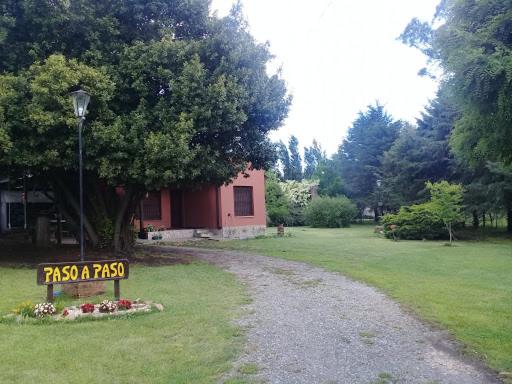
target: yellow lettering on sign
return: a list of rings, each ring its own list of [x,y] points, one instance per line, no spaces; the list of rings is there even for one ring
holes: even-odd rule
[[[53,268],[51,267],[46,267],[44,268],[45,276],[45,282],[48,283],[52,280],[49,279],[53,272]]]
[[[93,264],[94,272],[94,279],[97,279],[99,276],[99,272],[100,272],[102,268],[101,264]]]
[[[116,267],[118,263],[116,262],[114,262],[110,264],[110,277],[117,277],[117,269]]]
[[[63,281],[68,281],[70,277],[69,272],[69,266],[64,266],[62,269],[62,275],[63,273],[62,280]]]
[[[90,274],[89,269],[87,265],[84,265],[82,271],[81,276],[81,280],[91,279],[90,278]]]
[[[75,281],[78,279],[78,269],[76,265],[72,265],[74,266],[71,266],[70,275],[71,275],[71,279]]]
[[[60,282],[61,280],[61,275],[60,271],[58,267],[56,267],[53,272],[53,282]]]
[[[110,277],[110,273],[109,266],[110,265],[106,264],[103,266],[102,273],[102,278],[108,278]]]
[[[124,264],[120,262],[118,265],[118,276],[120,277],[124,277],[125,275],[125,273]]]

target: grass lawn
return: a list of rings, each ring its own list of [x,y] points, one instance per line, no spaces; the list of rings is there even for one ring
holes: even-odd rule
[[[138,297],[162,303],[166,307],[164,312],[138,316],[128,319],[122,319],[51,324],[26,324],[0,323],[0,383],[149,383],[211,383],[230,368],[244,342],[239,330],[230,321],[236,316],[241,304],[247,301],[244,288],[233,276],[217,268],[200,263],[191,264],[153,267],[132,265],[129,279],[121,282],[121,292],[123,297],[134,299]],[[35,285],[36,273],[34,269],[0,267],[0,314],[5,314],[20,302],[28,299],[36,303],[45,300],[45,288]],[[109,293],[112,298],[112,282],[107,282]]]
[[[512,371],[512,240],[460,241],[451,247],[443,246],[444,242],[426,241],[393,241],[379,237],[370,226],[356,226],[346,229],[322,229],[300,228],[287,229],[292,237],[201,243],[207,246],[250,251],[286,259],[304,261],[332,271],[337,271],[380,288],[406,306],[413,309],[423,318],[440,324],[449,330],[461,341],[467,345],[466,352],[478,354],[492,367],[500,371]]]

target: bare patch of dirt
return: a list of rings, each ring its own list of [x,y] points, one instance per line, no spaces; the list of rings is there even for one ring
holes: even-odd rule
[[[13,238],[6,237],[0,239],[0,266],[9,267],[24,267],[35,268],[39,263],[58,262],[73,262],[80,261],[80,253],[79,246],[66,244],[61,246],[53,245],[47,248],[38,248],[27,239]],[[132,263],[150,266],[185,264],[189,264],[193,260],[193,256],[163,252],[157,249],[151,250],[136,247],[133,253],[129,254],[117,254],[113,249],[90,249],[86,248],[86,260],[102,260],[126,258]]]
[[[194,261],[194,257],[190,255],[182,254],[175,254],[167,252],[162,252],[158,250],[149,250],[145,249],[143,250],[137,249],[129,258],[130,262],[147,266],[177,265],[178,264],[189,264]]]

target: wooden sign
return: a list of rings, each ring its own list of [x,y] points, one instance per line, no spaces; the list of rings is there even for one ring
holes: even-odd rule
[[[64,284],[85,282],[128,279],[129,273],[129,261],[125,259],[117,260],[88,261],[84,262],[55,263],[39,264],[37,272],[37,284],[42,285]]]
[[[53,263],[39,264],[37,272],[37,284],[47,286],[47,302],[53,302],[53,284],[64,284],[99,281],[114,280],[114,295],[118,301],[120,298],[120,280],[129,278],[129,261],[125,259],[109,260],[80,262],[58,263]]]

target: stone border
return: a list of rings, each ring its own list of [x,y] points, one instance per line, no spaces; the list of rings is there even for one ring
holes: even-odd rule
[[[90,313],[82,313],[82,312],[79,306],[75,306],[65,307],[60,313],[50,316],[39,318],[27,317],[23,317],[19,315],[12,314],[8,314],[1,317],[0,320],[9,320],[14,321],[17,323],[34,323],[52,321],[52,322],[73,321],[79,319],[98,319],[124,316],[134,314],[150,313],[155,311],[162,312],[164,311],[164,306],[159,303],[155,303],[151,301],[145,302],[134,302],[129,310],[122,310],[116,309],[115,311],[106,313],[99,312],[99,304],[95,304],[94,312]],[[67,310],[67,315],[62,315]]]
[[[146,313],[150,312],[154,309],[161,312],[165,309],[162,304],[150,302],[143,302],[141,303],[133,303],[131,308],[126,310],[121,310],[117,309],[112,312],[108,312],[104,313],[99,311],[100,304],[94,304],[94,312],[90,313],[82,313],[80,307],[73,306],[64,308],[63,312],[67,311],[69,313],[65,316],[61,313],[57,315],[52,316],[53,319],[57,321],[64,320],[72,321],[81,318],[98,318],[115,316],[119,316],[141,312]]]

